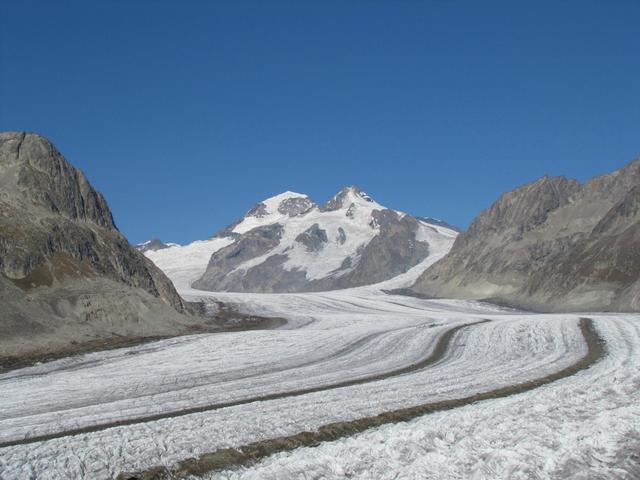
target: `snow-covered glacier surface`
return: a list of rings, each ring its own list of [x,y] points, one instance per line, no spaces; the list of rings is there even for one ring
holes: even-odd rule
[[[464,397],[548,375],[575,363],[587,353],[577,315],[536,315],[475,302],[430,300],[385,294],[377,287],[309,294],[209,294],[191,290],[182,293],[192,299],[233,302],[245,311],[287,318],[289,322],[281,329],[186,336],[138,346],[64,359],[0,375],[0,444],[35,436],[60,433],[59,438],[0,448],[0,479],[109,479],[124,471],[134,471],[158,465],[170,466],[181,460],[220,449],[311,430],[331,422],[351,420],[423,403]],[[272,456],[250,467],[212,473],[206,478],[478,478],[635,478],[640,432],[640,318],[633,315],[588,315],[606,344],[606,357],[585,371],[531,391],[425,416],[409,422],[377,428],[346,439]],[[429,358],[444,333],[460,325],[440,361],[410,372],[332,389],[336,383],[390,373]],[[66,436],[67,430],[228,402],[228,407]],[[324,386],[328,389],[266,400],[262,396]]]
[[[597,317],[598,330],[607,343],[608,353],[604,360],[576,375],[535,390],[505,398],[481,402],[450,411],[435,413],[409,422],[384,426],[345,439],[274,455],[250,467],[212,473],[204,478],[234,480],[295,478],[316,479],[547,479],[640,479],[640,380],[638,346],[640,321],[637,317]]]

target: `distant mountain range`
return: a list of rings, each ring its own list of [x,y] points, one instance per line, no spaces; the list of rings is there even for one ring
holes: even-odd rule
[[[219,232],[208,240],[198,241],[186,246],[168,246],[159,241],[148,242],[138,247],[168,275],[181,290],[190,288],[215,291],[261,292],[295,292],[329,290],[372,284],[386,280],[403,273],[431,256],[438,258],[448,251],[457,233],[455,229],[440,221],[417,218],[382,206],[357,187],[345,187],[323,206],[318,205],[306,195],[292,192],[285,192],[258,203],[242,218]]]
[[[504,194],[488,209],[479,214],[467,231],[458,236],[449,255],[435,264],[425,272],[413,287],[414,292],[429,296],[482,299],[542,311],[578,311],[593,310],[640,311],[640,158],[621,169],[592,179],[584,184],[562,177],[545,177]]]
[[[136,245],[136,249],[143,253],[147,251],[155,251],[167,248],[174,246],[178,246],[178,244],[172,243],[165,244],[161,240],[157,238],[152,239],[147,241]]]

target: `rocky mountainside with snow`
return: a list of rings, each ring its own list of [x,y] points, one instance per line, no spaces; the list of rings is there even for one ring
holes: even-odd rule
[[[259,292],[294,292],[331,290],[377,283],[403,273],[429,257],[437,258],[447,252],[458,232],[435,222],[421,220],[406,214],[385,208],[355,186],[343,189],[324,205],[320,206],[305,195],[292,192],[285,192],[257,204],[240,220],[222,230],[212,238],[186,245],[145,252],[174,282],[180,291],[191,288],[213,291]]]
[[[491,207],[480,214],[467,231],[458,236],[449,255],[428,269],[413,287],[413,291],[430,296],[464,298],[489,299],[531,309],[561,311],[596,310],[639,311],[640,304],[640,158],[621,169],[595,178],[584,184],[561,177],[545,177],[504,194]]]
[[[38,135],[20,132],[0,133],[0,301],[2,308],[0,323],[0,357],[30,350],[53,350],[74,344],[105,338],[176,333],[184,306],[170,280],[140,252],[132,247],[116,227],[110,210],[103,196],[92,187],[82,172],[72,166],[48,140]]]

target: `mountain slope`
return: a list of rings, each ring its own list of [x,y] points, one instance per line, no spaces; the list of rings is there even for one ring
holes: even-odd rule
[[[52,351],[102,339],[173,334],[185,330],[193,320],[180,314],[185,308],[170,280],[152,262],[131,246],[116,227],[110,210],[103,196],[90,185],[83,173],[71,166],[49,141],[38,135],[20,132],[0,133],[0,301],[3,307],[0,322],[0,357],[32,351]]]
[[[37,135],[25,133],[2,133],[0,137],[0,182],[2,186],[0,227],[0,273],[27,287],[52,284],[56,276],[72,275],[103,275],[131,286],[141,288],[181,311],[182,303],[171,283],[158,268],[131,247],[115,226],[112,215],[102,195],[92,188],[83,173],[71,166],[49,141]]]
[[[620,170],[594,178],[585,184],[559,177],[546,177],[502,195],[489,209],[482,212],[465,232],[458,237],[449,255],[428,269],[414,285],[413,291],[431,296],[463,298],[489,299],[531,309],[560,311],[583,310],[609,310],[638,311],[640,303],[640,158]]]
[[[242,219],[227,227],[210,239],[185,246],[145,252],[176,284],[180,290],[192,288],[214,291],[262,292],[294,292],[328,290],[371,284],[383,281],[405,272],[431,255],[442,254],[441,250],[449,248],[457,233],[449,228],[412,217],[406,214],[386,209],[356,187],[346,187],[323,206],[316,205],[308,196],[292,192],[285,192],[257,204]]]

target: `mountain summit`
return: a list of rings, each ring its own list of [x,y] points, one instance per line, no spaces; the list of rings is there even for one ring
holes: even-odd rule
[[[270,292],[295,292],[329,290],[371,284],[389,279],[406,271],[431,256],[442,255],[450,246],[456,234],[453,230],[418,219],[406,214],[385,208],[356,186],[349,186],[342,189],[321,207],[306,195],[288,191],[259,202],[248,211],[246,215],[208,240],[196,242],[184,247],[174,247],[145,253],[172,278],[178,287],[215,291]]]
[[[363,204],[363,202],[370,203],[381,209],[385,208],[378,204],[370,197],[358,187],[354,186],[349,186],[343,188],[326,203],[322,208],[323,211],[330,211],[342,209],[345,205],[349,206],[352,204]]]

